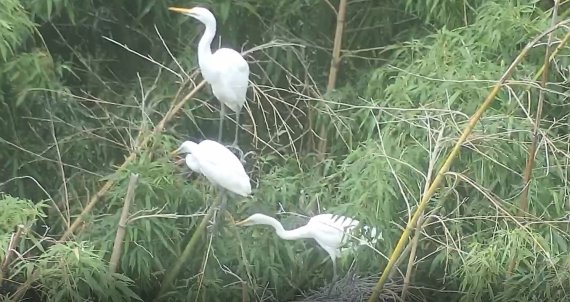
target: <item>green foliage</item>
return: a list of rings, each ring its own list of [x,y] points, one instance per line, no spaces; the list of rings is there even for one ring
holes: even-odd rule
[[[37,259],[35,265],[40,274],[38,280],[44,289],[43,294],[50,299],[57,301],[67,300],[76,301],[95,298],[100,301],[123,301],[138,300],[137,295],[128,287],[132,286],[132,281],[128,278],[119,274],[108,275],[106,261],[99,256],[90,244],[83,242],[79,243],[57,244],[50,247]]]
[[[47,206],[42,202],[35,204],[28,200],[22,200],[6,195],[0,199],[0,217],[2,236],[0,240],[0,258],[5,259],[7,248],[16,233],[12,233],[16,225],[21,225],[23,232],[19,233],[17,249],[24,253],[16,258],[13,254],[9,263],[5,282],[18,280],[31,282],[44,298],[50,301],[81,301],[86,299],[95,298],[100,301],[127,301],[140,299],[131,289],[133,284],[131,279],[121,274],[108,274],[107,261],[93,248],[92,244],[85,242],[51,243],[48,238],[31,231],[38,220],[45,216],[42,209]]]
[[[0,40],[4,42],[0,46],[0,63],[6,62],[10,57],[14,56],[30,36],[34,29],[34,24],[28,17],[25,11],[18,0],[5,0],[0,10],[0,36]]]
[[[201,1],[217,15],[219,36],[213,44],[247,49],[273,41],[273,45],[248,54],[255,89],[249,95],[249,111],[242,126],[255,135],[241,131],[241,148],[257,152],[245,161],[256,194],[250,199],[230,198],[227,209],[233,218],[225,217],[216,230],[210,228],[177,279],[167,299],[179,301],[219,301],[241,297],[244,287],[252,300],[287,301],[305,291],[324,285],[333,277],[329,257],[311,240],[283,241],[268,227],[235,228],[231,222],[259,212],[277,217],[287,229],[305,224],[307,217],[324,211],[351,216],[381,229],[384,237],[373,249],[365,247],[339,261],[341,274],[355,261],[358,275],[376,274],[382,267],[423,192],[489,89],[526,44],[550,25],[550,13],[538,1],[446,0],[412,1],[349,1],[337,89],[325,92],[336,19],[327,1]],[[4,282],[30,281],[46,300],[134,300],[157,293],[162,279],[180,255],[217,193],[203,177],[175,166],[167,154],[183,139],[213,138],[217,133],[217,103],[206,88],[193,97],[161,134],[153,135],[145,149],[138,145],[164,117],[172,102],[189,93],[181,84],[196,67],[196,44],[203,27],[190,18],[167,11],[173,1],[92,1],[79,4],[68,0],[25,1],[6,0],[0,10],[0,130],[1,188],[6,193],[0,200],[0,258],[4,258],[17,224],[25,228]],[[453,301],[532,301],[565,300],[569,275],[567,211],[568,163],[567,84],[568,46],[563,47],[550,69],[533,180],[529,185],[530,212],[524,218],[516,216],[539,91],[535,76],[544,59],[544,44],[531,50],[462,148],[460,155],[428,207],[427,222],[419,241],[414,281],[420,296],[434,295],[425,287],[448,291]],[[140,174],[130,212],[117,274],[108,274],[108,264],[131,172]],[[107,179],[114,181],[71,241],[54,243]],[[326,158],[314,154],[322,126],[328,141]],[[124,168],[116,169],[131,152],[136,156]],[[562,31],[555,31],[552,39],[559,42]],[[47,224],[50,230],[40,232],[39,224]],[[560,15],[569,14],[563,6]]]
[[[425,1],[411,0],[405,0],[405,9],[417,15],[420,19],[429,24],[432,24],[438,27],[442,26],[446,26],[449,28],[455,28],[459,26],[468,26],[472,21],[474,13],[478,12],[478,8],[484,3],[488,3],[491,1],[479,0],[453,1],[454,0],[429,0]]]
[[[30,201],[21,199],[7,195],[0,195],[0,233],[7,233],[12,231],[19,225],[28,228],[34,224],[38,218],[45,217],[43,213],[43,208],[49,206],[42,202],[34,203]]]

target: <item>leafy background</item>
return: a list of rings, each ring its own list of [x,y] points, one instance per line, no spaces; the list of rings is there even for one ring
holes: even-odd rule
[[[342,60],[335,91],[326,91],[336,20],[337,1],[278,0],[208,1],[185,3],[166,0],[107,1],[31,0],[3,0],[0,10],[0,193],[0,259],[4,262],[9,245],[20,224],[20,239],[7,268],[2,270],[0,293],[8,301],[18,288],[29,288],[24,296],[47,300],[146,300],[161,289],[163,279],[179,257],[215,195],[206,180],[174,166],[167,153],[183,140],[213,138],[217,132],[218,105],[207,89],[200,89],[159,133],[153,131],[175,101],[188,94],[201,79],[196,72],[196,43],[204,27],[192,19],[169,12],[167,6],[204,5],[217,15],[219,35],[214,43],[248,51],[254,87],[249,90],[247,117],[242,118],[241,147],[254,153],[245,164],[255,189],[254,198],[229,202],[229,212],[237,220],[259,211],[279,218],[287,228],[301,225],[306,219],[292,213],[310,216],[322,212],[349,215],[382,229],[384,241],[341,260],[341,274],[346,273],[355,258],[358,275],[374,275],[381,271],[427,184],[492,86],[526,44],[551,25],[554,1],[431,0],[427,1],[349,0],[341,56]],[[410,299],[558,301],[566,299],[570,278],[568,244],[568,166],[570,149],[567,100],[568,48],[563,45],[548,70],[548,82],[543,89],[536,75],[544,61],[546,38],[522,61],[465,144],[441,188],[430,202],[412,266]],[[256,301],[287,301],[326,284],[333,274],[325,253],[312,241],[283,242],[268,227],[237,228],[227,222],[215,232],[208,232],[181,271],[165,301],[221,301],[245,295]],[[108,274],[108,264],[131,172],[140,174],[117,274]],[[523,175],[533,134],[534,119],[541,92],[545,99],[528,198],[529,210],[522,215],[520,205],[524,186]],[[69,241],[57,241],[107,179],[114,182]],[[565,19],[570,12],[566,0],[557,9],[557,19]],[[565,33],[563,28],[553,32],[552,45],[558,45]],[[327,137],[326,149],[318,148],[321,133]],[[226,122],[225,137],[233,133],[234,125]],[[131,153],[135,156],[123,169],[118,168]],[[399,284],[404,277],[397,271],[391,278]],[[405,273],[408,260],[398,266]],[[144,137],[150,142],[140,147]]]

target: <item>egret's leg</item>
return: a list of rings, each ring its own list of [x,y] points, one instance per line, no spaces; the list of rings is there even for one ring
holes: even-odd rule
[[[225,108],[226,106],[222,103],[220,102],[221,107],[220,110],[220,115],[219,130],[218,141],[222,142],[221,141],[222,139],[223,125],[223,121],[226,114],[225,113],[226,109]]]
[[[219,192],[220,196],[220,202],[216,211],[215,218],[213,225],[214,231],[220,223],[218,222],[222,219],[225,208],[226,208],[228,195],[225,189],[220,188]]]
[[[333,266],[333,278],[330,285],[327,295],[329,297],[330,297],[333,289],[338,278],[337,272],[336,261],[334,257],[331,257],[332,262]]]
[[[237,155],[241,162],[244,163],[244,153],[238,145],[238,137],[239,125],[240,111],[237,111],[236,114],[236,126],[234,140],[232,144],[226,147],[237,150],[238,154],[239,155]]]
[[[219,207],[219,211],[221,212],[226,209],[228,194],[227,196],[227,191],[224,189],[220,189],[220,193],[222,196],[221,202]]]
[[[238,145],[238,136],[240,125],[239,119],[240,121],[240,110],[239,110],[237,111],[236,112],[236,122],[235,135],[233,143],[233,145],[237,147]],[[243,152],[242,153],[243,155]]]
[[[239,146],[235,145],[231,144],[233,145],[229,145],[225,147],[236,150],[238,154],[237,155],[237,156],[242,163],[245,163],[244,157],[245,159],[245,157],[243,152]]]

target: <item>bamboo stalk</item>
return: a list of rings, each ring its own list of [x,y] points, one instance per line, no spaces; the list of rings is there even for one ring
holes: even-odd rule
[[[423,217],[424,213],[421,213],[417,223],[416,228],[413,239],[411,245],[411,249],[407,267],[406,274],[404,278],[404,282],[401,294],[401,300],[406,302],[406,297],[408,288],[412,277],[412,272],[416,256],[417,248],[424,220]],[[425,194],[429,188],[429,184],[431,180],[435,164],[440,147],[440,143],[442,139],[444,130],[444,124],[440,130],[436,140],[435,145],[431,153],[426,178],[426,182],[424,185],[423,194]]]
[[[535,122],[533,126],[533,136],[531,144],[528,150],[526,165],[523,174],[523,185],[524,185],[519,204],[519,214],[524,215],[528,210],[528,201],[529,187],[532,176],[532,170],[534,166],[534,162],[539,136],[539,126],[541,119],[544,101],[544,91],[548,77],[548,71],[550,63],[550,58],[552,39],[552,32],[548,36],[548,40],[544,57],[544,60],[542,76],[540,84],[538,104],[535,118]],[[555,0],[553,11],[552,22],[551,26],[555,25],[558,10],[559,0]]]
[[[129,212],[130,205],[134,198],[134,194],[139,175],[132,173],[129,180],[126,196],[119,221],[113,248],[110,260],[109,269],[109,273],[112,274],[116,272],[118,266],[123,245],[123,241],[126,233],[126,228]]]
[[[248,291],[248,287],[247,282],[243,281],[245,282],[241,282],[242,288],[242,302],[248,302],[250,301]]]
[[[7,274],[9,264],[10,264],[11,257],[14,251],[19,243],[21,236],[22,233],[24,229],[24,225],[19,224],[17,228],[16,232],[12,234],[7,250],[5,254],[5,257],[0,268],[0,286],[2,285],[3,281],[3,276]]]
[[[202,81],[189,93],[181,100],[177,103],[175,103],[153,130],[151,134],[142,138],[133,151],[118,168],[117,171],[123,170],[129,163],[135,159],[136,155],[136,150],[146,147],[151,138],[162,132],[166,123],[170,121],[175,114],[182,108],[187,101],[191,98],[205,85],[205,81]],[[80,214],[66,231],[59,241],[61,242],[67,240],[79,226],[95,206],[102,196],[106,194],[115,183],[115,179],[108,179],[96,194],[92,196],[88,203]]]
[[[203,233],[206,228],[208,222],[216,211],[217,208],[221,201],[221,199],[226,198],[226,193],[222,193],[221,198],[216,200],[211,206],[198,227],[195,231],[180,257],[177,260],[170,271],[167,274],[163,280],[160,290],[158,294],[152,301],[158,302],[163,294],[173,285],[174,280],[178,275],[187,260],[190,258],[191,254]]]
[[[501,87],[511,75],[514,71],[515,67],[519,64],[533,46],[546,35],[560,27],[569,23],[570,20],[566,20],[559,23],[542,33],[525,46],[498,81],[477,111],[471,117],[467,126],[456,143],[435,177],[427,192],[423,195],[418,207],[409,221],[392,253],[386,266],[379,280],[374,287],[368,302],[373,302],[377,301],[378,295],[386,281],[396,261],[401,253],[409,238],[409,235],[412,229],[416,224],[420,216],[425,210],[429,201],[439,186],[454,160],[459,153],[461,146],[470,134],[484,113],[493,102]]]
[[[524,216],[528,211],[528,197],[532,175],[539,137],[539,127],[541,119],[544,101],[544,91],[548,78],[548,72],[550,64],[550,59],[552,40],[552,32],[548,34],[548,39],[544,56],[544,61],[541,75],[542,75],[540,83],[539,95],[535,120],[533,127],[533,135],[531,143],[528,149],[527,159],[525,168],[523,172],[523,191],[522,191],[519,203],[519,216]],[[559,4],[559,0],[555,0],[554,6],[552,12],[552,16],[551,27],[556,23]],[[506,275],[510,276],[516,265],[516,255],[513,255],[508,267]]]
[[[333,45],[332,55],[327,86],[327,92],[331,92],[335,89],[338,72],[341,59],[340,58],[341,49],[345,20],[346,13],[348,4],[348,0],[340,0],[337,15],[335,35]],[[321,125],[319,133],[320,140],[318,148],[318,154],[321,161],[324,157],[324,154],[326,150],[327,142],[326,133],[326,129],[325,125]]]

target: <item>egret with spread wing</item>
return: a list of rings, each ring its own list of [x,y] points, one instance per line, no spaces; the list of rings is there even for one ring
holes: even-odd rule
[[[246,101],[246,95],[249,79],[249,65],[240,53],[230,48],[220,48],[212,54],[211,45],[216,32],[216,20],[214,16],[208,9],[201,7],[196,7],[188,9],[184,8],[169,7],[169,10],[193,17],[205,25],[205,30],[203,35],[198,44],[198,61],[202,76],[211,86],[213,94],[221,103],[219,131],[219,140],[221,140],[222,134],[222,129],[226,106],[236,113],[236,130],[233,145],[237,149],[239,121],[240,112]]]
[[[261,224],[272,226],[280,238],[287,240],[292,240],[312,238],[328,253],[332,261],[333,267],[333,278],[329,292],[332,290],[333,285],[337,279],[336,266],[336,258],[341,257],[341,248],[351,241],[348,240],[354,239],[358,245],[366,245],[376,243],[378,239],[382,239],[382,233],[378,233],[376,228],[371,228],[367,226],[361,226],[359,221],[348,217],[330,214],[322,214],[312,217],[307,224],[298,228],[290,230],[285,230],[281,223],[274,218],[260,213],[256,213],[245,219],[235,224],[239,226],[248,226]],[[356,237],[352,235],[357,229],[361,229],[363,236]],[[351,249],[354,250],[355,246]]]

